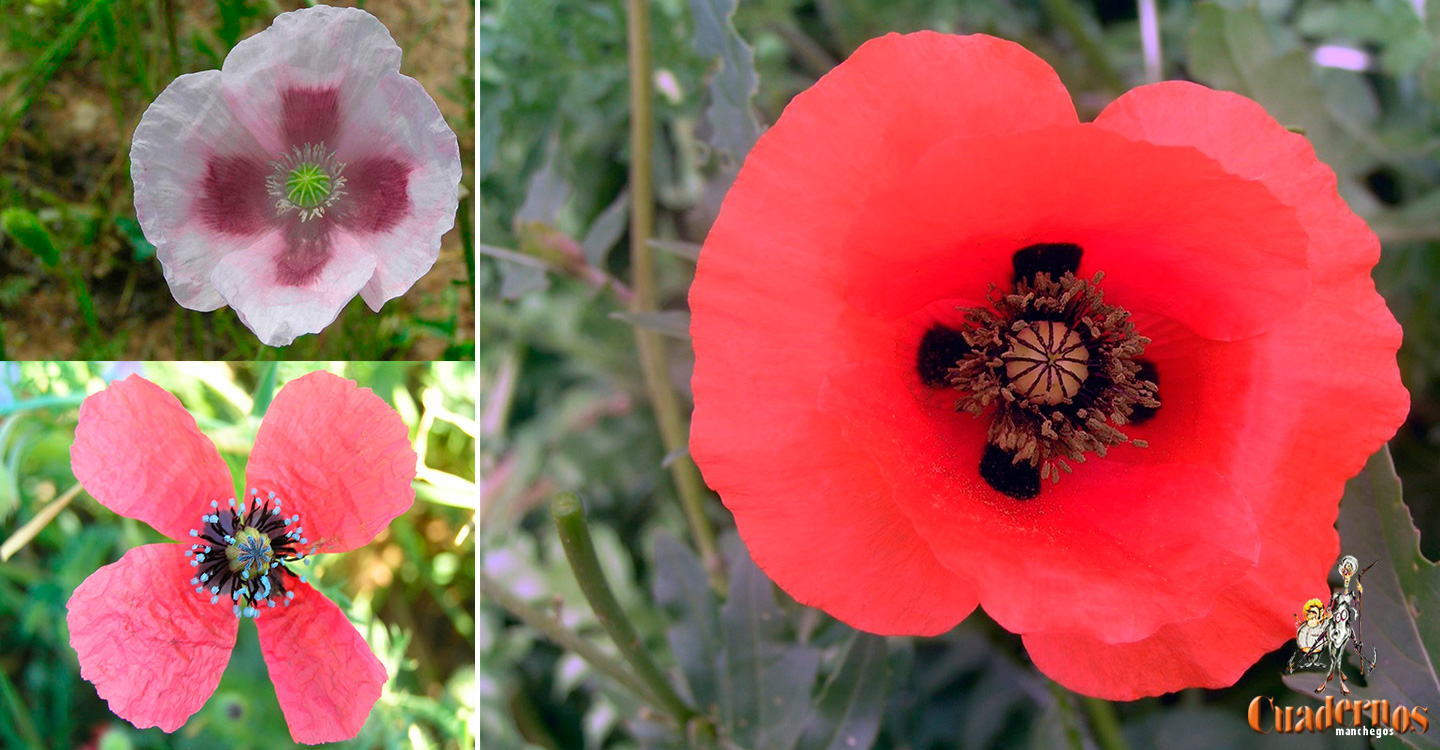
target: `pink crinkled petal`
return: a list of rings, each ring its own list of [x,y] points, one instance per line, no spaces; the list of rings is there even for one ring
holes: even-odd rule
[[[386,670],[344,613],[335,604],[307,584],[295,584],[288,593],[294,593],[289,606],[264,610],[256,620],[262,651],[293,740],[308,745],[354,738],[362,728],[388,677]]]
[[[294,508],[320,552],[342,552],[365,545],[392,520],[413,504],[417,457],[409,442],[408,430],[398,414],[371,390],[322,370],[287,383],[275,397],[260,428],[247,467],[248,486],[278,494],[287,508]]]
[[[403,54],[381,21],[360,9],[317,6],[278,15],[269,28],[236,44],[222,66],[222,85],[231,110],[270,154],[278,154],[308,143],[329,141],[353,125],[342,116],[354,106],[353,101],[367,97],[382,77],[398,71]]]
[[[337,147],[339,158],[346,163],[347,210],[340,214],[339,223],[377,257],[375,273],[360,293],[371,309],[378,311],[386,301],[402,295],[437,262],[442,237],[454,226],[462,167],[456,136],[425,89],[415,80],[397,73],[383,77],[346,120],[354,125]]]
[[[97,570],[77,587],[67,603],[70,642],[78,656],[82,677],[92,683],[114,713],[140,728],[155,726],[171,733],[202,707],[219,683],[235,641],[238,623],[227,601],[213,606],[187,583],[193,573],[182,544],[152,544],[130,550],[118,561]]]
[[[264,180],[271,173],[270,156],[231,111],[224,98],[220,71],[213,70],[179,76],[151,103],[134,132],[130,153],[135,209],[146,238],[153,243],[171,291],[181,306],[208,312],[226,304],[209,279],[216,264],[226,256],[246,248],[278,223]]]
[[[83,487],[102,504],[119,514],[146,522],[160,532],[176,539],[187,539],[211,501],[223,501],[235,495],[231,473],[211,441],[198,430],[194,419],[171,393],[134,374],[89,397],[81,404],[75,440],[71,448],[72,470]]]
[[[211,279],[216,289],[235,310],[240,320],[267,346],[287,346],[299,336],[319,332],[334,322],[345,305],[357,294],[373,275],[376,263],[374,256],[343,232],[322,232],[311,238],[300,238],[292,230],[280,229],[269,234],[243,251],[231,254],[215,266]]]

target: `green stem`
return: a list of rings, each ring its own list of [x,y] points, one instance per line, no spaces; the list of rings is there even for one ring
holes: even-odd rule
[[[480,594],[497,604],[527,625],[539,631],[556,644],[577,654],[599,672],[611,678],[647,703],[659,707],[660,703],[654,696],[648,686],[627,669],[623,663],[602,652],[591,643],[567,628],[558,620],[549,616],[528,604],[486,574],[480,572]]]
[[[630,100],[630,169],[631,211],[630,234],[633,294],[629,310],[635,313],[657,312],[655,276],[650,238],[653,223],[654,191],[652,170],[653,94],[650,29],[648,0],[627,0]],[[663,343],[658,334],[634,325],[639,356],[645,383],[667,453],[672,453],[687,445],[688,431],[678,396],[669,379]],[[705,490],[703,481],[693,460],[686,454],[671,463],[671,471],[695,544],[716,588],[723,589],[724,580],[713,530],[704,512]]]
[[[1112,703],[1100,699],[1089,697],[1083,697],[1082,702],[1090,718],[1090,724],[1098,744],[1103,750],[1126,750],[1126,745],[1121,732],[1119,722]]]
[[[0,417],[7,416],[26,411],[44,408],[78,406],[87,395],[82,393],[62,396],[42,396],[27,400],[0,406]]]
[[[573,493],[562,493],[551,502],[551,513],[568,560],[583,593],[591,605],[599,621],[611,636],[625,659],[660,702],[661,707],[675,718],[682,727],[697,714],[674,691],[668,680],[651,658],[642,641],[616,599],[601,570],[589,531],[581,501]]]
[[[1124,81],[1110,61],[1093,28],[1088,24],[1073,0],[1044,0],[1044,6],[1055,22],[1065,29],[1085,57],[1089,66],[1101,79],[1102,84],[1113,93],[1119,93],[1125,89]]]
[[[55,518],[79,493],[83,488],[77,483],[49,504],[17,530],[0,545],[0,563],[5,562],[27,544]]]
[[[169,57],[172,78],[180,76],[180,67],[179,50],[177,29],[178,25],[174,3],[174,0],[163,0],[162,4],[163,8],[164,21]]]
[[[97,344],[102,341],[92,298],[87,285],[79,269],[72,263],[66,262],[70,284],[85,323],[89,340]]]
[[[1068,746],[1074,750],[1084,750],[1084,744],[1071,701],[1071,693],[1054,681],[1046,679],[1048,686],[1056,702],[1059,716]]]

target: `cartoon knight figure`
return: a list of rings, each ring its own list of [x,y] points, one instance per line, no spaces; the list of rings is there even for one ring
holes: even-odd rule
[[[1374,670],[1374,655],[1368,660],[1364,657],[1360,629],[1361,601],[1363,590],[1360,579],[1364,572],[1358,569],[1358,559],[1347,554],[1339,561],[1338,570],[1343,580],[1343,588],[1334,592],[1326,609],[1329,620],[1324,632],[1327,637],[1313,647],[1311,651],[1319,651],[1323,646],[1331,659],[1325,680],[1314,692],[1323,692],[1332,678],[1338,674],[1342,693],[1350,693],[1343,672],[1343,662],[1346,646],[1352,646],[1360,658],[1362,675],[1367,668]],[[1354,591],[1350,584],[1354,578]]]
[[[1360,639],[1359,622],[1360,602],[1363,591],[1359,576],[1358,561],[1354,556],[1346,555],[1339,561],[1338,570],[1343,580],[1343,589],[1333,593],[1327,610],[1332,613],[1340,606],[1346,606],[1352,610],[1351,627],[1358,643]],[[1355,580],[1354,593],[1351,592],[1351,582],[1352,576]]]

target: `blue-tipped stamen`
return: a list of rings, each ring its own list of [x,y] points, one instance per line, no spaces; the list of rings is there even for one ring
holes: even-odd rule
[[[191,530],[191,536],[201,540],[184,553],[200,571],[191,581],[200,596],[207,596],[215,605],[227,594],[237,617],[257,617],[261,609],[275,607],[277,598],[287,607],[294,592],[287,590],[286,577],[308,582],[307,578],[290,570],[285,563],[302,561],[307,565],[316,548],[305,550],[300,546],[309,543],[299,524],[300,515],[280,516],[280,499],[271,491],[262,499],[258,488],[251,488],[246,503],[232,497],[223,509],[219,501],[210,501],[211,509],[218,512],[201,514],[201,528]],[[215,554],[217,547],[225,554]]]

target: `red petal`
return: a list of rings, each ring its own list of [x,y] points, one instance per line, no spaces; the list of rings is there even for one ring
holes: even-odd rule
[[[234,644],[238,623],[227,601],[213,606],[187,582],[194,576],[181,544],[154,544],[131,549],[118,561],[99,569],[77,587],[67,603],[70,642],[78,656],[82,677],[94,684],[113,712],[140,728],[157,726],[166,732],[173,732],[205,704],[219,683]]]
[[[388,677],[385,669],[344,613],[332,602],[306,583],[292,585],[293,596],[288,607],[265,608],[256,620],[263,653],[293,740],[306,745],[351,739],[360,732]]]
[[[818,413],[815,396],[837,343],[829,330],[835,290],[794,280],[814,278],[817,260],[829,256],[848,233],[848,221],[875,187],[894,180],[933,145],[955,133],[1006,133],[1077,120],[1067,92],[1048,65],[1018,45],[986,36],[960,37],[925,32],[874,39],[793,102],[751,152],[707,241],[691,296],[697,361],[693,385],[697,396],[690,450],[732,512],[753,557],[772,579],[799,601],[822,607],[855,626],[882,633],[939,633],[954,625],[976,606],[973,586],[936,563],[891,498],[891,488],[859,447],[842,440],[837,422]],[[747,326],[761,308],[769,324],[795,335],[781,342],[753,336]],[[733,362],[746,362],[746,370],[736,373]],[[976,71],[958,78],[953,70]]]
[[[1167,83],[1138,89],[1115,101],[1096,124],[1160,143],[1192,145],[1233,173],[1260,181],[1294,208],[1308,232],[1313,294],[1289,319],[1258,337],[1233,344],[1202,344],[1175,330],[1163,331],[1151,350],[1160,361],[1163,407],[1153,422],[1131,432],[1156,444],[1149,430],[1190,431],[1202,404],[1210,404],[1211,438],[1191,455],[1225,467],[1252,502],[1264,543],[1258,567],[1224,592],[1209,615],[1168,625],[1151,637],[1136,643],[1108,645],[1072,635],[1026,634],[1027,647],[1038,666],[1068,688],[1110,699],[1131,699],[1192,686],[1230,686],[1261,655],[1294,638],[1292,616],[1306,599],[1327,595],[1326,576],[1340,549],[1333,527],[1344,483],[1402,422],[1409,407],[1395,361],[1401,332],[1373,287],[1369,272],[1380,252],[1375,237],[1338,197],[1332,171],[1316,159],[1306,139],[1285,130],[1250,99],[1189,84]],[[1231,373],[1228,384],[1207,376],[1211,373]]]
[[[895,499],[943,565],[973,580],[985,612],[1010,631],[1062,630],[1086,633],[1107,641],[1129,641],[1149,635],[1166,622],[1199,615],[1210,609],[1211,593],[1251,569],[1258,554],[1257,536],[1248,502],[1214,469],[1180,462],[1135,462],[1116,455],[1087,462],[1052,486],[1047,482],[1038,498],[1022,502],[998,494],[977,474],[988,422],[953,410],[953,396],[943,392],[914,397],[894,361],[875,361],[832,371],[820,395],[823,408],[837,419],[853,442],[863,445],[895,493]]]
[[[321,552],[341,552],[363,546],[413,503],[417,457],[410,445],[407,427],[392,408],[367,388],[358,388],[354,382],[320,370],[287,383],[274,398],[259,431],[246,471],[249,486],[278,494],[288,512],[292,507]]]
[[[81,404],[75,440],[71,449],[73,472],[86,491],[114,512],[145,522],[173,539],[187,540],[190,530],[197,528],[211,501],[223,501],[234,496],[234,485],[228,468],[211,441],[199,431],[193,418],[171,393],[134,374],[89,397]]]
[[[934,145],[955,132],[1002,133],[1077,121],[1068,94],[1050,66],[1016,44],[985,36],[962,37],[923,32],[871,40],[809,90],[797,96],[751,152],[706,243],[691,298],[697,356],[693,387],[697,395],[690,447],[706,477],[732,511],[753,557],[773,580],[799,601],[822,607],[851,624],[874,632],[934,634],[949,629],[976,606],[973,586],[935,561],[894,503],[884,478],[858,447],[843,441],[837,422],[818,413],[815,397],[836,343],[830,332],[835,290],[793,281],[813,278],[815,260],[831,253],[847,233],[848,221],[876,185],[892,180]],[[751,336],[747,327],[758,309],[765,309],[768,324],[795,334],[784,342]],[[956,69],[976,71],[961,79],[952,74]],[[746,362],[746,370],[735,372],[733,362]]]
[[[892,561],[922,557],[883,498],[907,507],[993,496],[976,476],[985,425],[936,404],[939,418],[976,428],[967,439],[974,454],[942,464],[949,481],[938,486],[896,480],[878,467],[929,461],[902,447],[886,460],[867,459],[869,443],[905,433],[882,424],[897,407],[891,399],[914,399],[901,377],[913,373],[914,344],[923,328],[904,318],[923,305],[932,321],[958,305],[982,299],[987,285],[1008,279],[1010,254],[1028,243],[1072,238],[1037,236],[1031,228],[1000,239],[1007,228],[986,217],[993,211],[1013,226],[1028,210],[1047,209],[1053,224],[1077,231],[1115,283],[1136,299],[1156,296],[1142,282],[1161,272],[1186,275],[1193,287],[1226,300],[1240,293],[1231,260],[1272,285],[1278,275],[1296,297],[1304,293],[1303,239],[1291,212],[1258,186],[1228,177],[1206,158],[1180,149],[1157,149],[1082,127],[991,140],[969,150],[956,140],[931,149],[920,168],[902,169],[903,157],[854,175],[836,172],[882,145],[844,142],[845,128],[872,121],[860,104],[817,140],[820,124],[786,139],[783,154],[756,147],[708,239],[691,297],[697,362],[693,384],[697,402],[691,451],[736,517],[743,536],[766,572],[801,601],[818,603],[854,622],[863,612],[880,632],[904,632],[919,625],[908,602],[945,583],[958,606],[923,622],[927,630],[971,607],[976,585],[990,613],[1016,629],[1053,623],[1064,617],[1044,597],[1073,588],[1081,574],[1037,577],[1035,562],[1000,560],[987,580],[965,585],[931,568],[916,586],[889,586]],[[1195,594],[1221,585],[1254,563],[1256,537],[1247,504],[1214,470],[1182,465],[1130,471],[1128,479],[1191,477],[1188,491],[1216,495],[1200,513],[1216,520],[1174,542],[1171,554],[1205,550],[1205,564],[1171,594],[1157,594],[1165,579],[1125,560],[1161,549],[1125,539],[1092,556],[1072,547],[1050,551],[1066,569],[1074,559],[1093,560],[1092,574],[1120,565],[1098,585],[1108,592],[1085,606],[1121,605],[1130,619],[1106,632],[1106,638],[1139,638],[1183,611],[1198,615],[1209,603]],[[859,359],[895,355],[893,389],[868,407],[883,422],[859,428],[843,406],[828,416],[814,414],[815,399],[827,374]],[[1178,507],[1193,496],[1178,495],[1085,518],[1091,503],[1071,503],[1072,544],[1097,523],[1130,530],[1167,530]],[[1235,335],[1266,324],[1258,311],[1286,304],[1284,293],[1220,319],[1209,299],[1192,296],[1191,315],[1221,335]],[[1206,242],[1266,247],[1274,253],[1265,268],[1242,252],[1215,262],[1157,254],[1157,239],[1190,250]],[[1214,217],[1255,211],[1272,220],[1247,237],[1224,236]],[[961,532],[933,550],[952,571],[974,577]],[[1135,255],[1152,261],[1129,278],[1103,261]],[[932,147],[954,132],[984,132],[988,126],[968,123],[929,136]],[[873,579],[842,581],[840,572],[873,562]],[[811,155],[839,126],[841,145],[823,159]],[[1131,183],[1150,180],[1170,190],[1168,202]],[[883,561],[857,541],[887,540]],[[879,185],[896,191],[867,200],[854,194]],[[850,220],[883,204],[871,222],[850,228]],[[977,241],[974,252],[956,253],[954,244],[967,236]],[[928,518],[919,533],[933,540],[941,534]],[[802,525],[815,530],[799,545],[792,529]],[[1205,200],[1194,200],[1195,186],[1214,187]],[[1128,607],[1137,594],[1155,601],[1150,606]],[[897,123],[887,139],[909,136]],[[913,125],[923,137],[929,122]],[[989,234],[976,240],[973,226]]]
[[[1273,438],[1246,438],[1246,449],[1232,452],[1242,489],[1264,508],[1298,493],[1307,497],[1322,490],[1331,519],[1345,480],[1357,473],[1371,453],[1392,436],[1408,412],[1409,398],[1401,382],[1395,356],[1401,341],[1401,330],[1375,289],[1369,273],[1379,257],[1379,242],[1364,222],[1350,211],[1336,190],[1334,173],[1316,158],[1307,139],[1286,130],[1252,100],[1192,84],[1175,82],[1143,87],[1124,95],[1103,112],[1096,124],[1132,137],[1196,148],[1232,173],[1261,182],[1294,210],[1307,232],[1313,294],[1283,322],[1257,340],[1218,349],[1195,367],[1226,368],[1266,387],[1252,398],[1249,408],[1231,408],[1233,418],[1265,425]],[[1242,425],[1229,431],[1234,435],[1245,435]]]
[[[935,146],[915,167],[870,200],[845,240],[824,249],[829,263],[812,262],[820,275],[830,266],[848,304],[880,319],[897,318],[935,300],[956,296],[982,299],[990,283],[1009,287],[1012,254],[1029,244],[1051,242],[1075,243],[1085,249],[1077,275],[1087,278],[1102,270],[1106,300],[1132,311],[1157,310],[1208,338],[1232,340],[1256,334],[1295,309],[1308,292],[1305,233],[1291,209],[1258,183],[1230,175],[1197,151],[1128,140],[1094,126],[1082,125],[983,139],[953,138]]]
[[[1335,280],[1338,274],[1368,273],[1379,259],[1379,242],[1362,219],[1352,213],[1337,192],[1334,171],[1317,159],[1307,138],[1284,129],[1255,101],[1229,92],[1217,91],[1188,82],[1167,82],[1134,89],[1113,102],[1095,121],[1095,126],[1138,140],[1164,145],[1192,147],[1217,162],[1229,173],[1264,184],[1280,201],[1291,206],[1310,235],[1309,264],[1320,280]]]
[[[940,565],[895,503],[885,478],[863,452],[843,441],[835,421],[812,409],[808,414],[776,408],[774,418],[732,445],[700,436],[716,422],[713,414],[698,415],[692,433],[692,450],[735,518],[751,555],[770,578],[801,603],[821,608],[854,627],[878,634],[937,635],[955,626],[974,609],[978,600],[972,583]]]
[[[1221,688],[1233,685],[1260,657],[1296,637],[1292,617],[1308,598],[1328,598],[1324,572],[1339,554],[1338,536],[1333,532],[1333,517],[1294,515],[1286,537],[1268,540],[1255,571],[1218,595],[1211,610],[1203,616],[1167,624],[1147,638],[1131,643],[1108,644],[1076,633],[1029,633],[1023,637],[1030,657],[1045,674],[1073,691],[1109,700],[1133,700],[1191,687]]]

